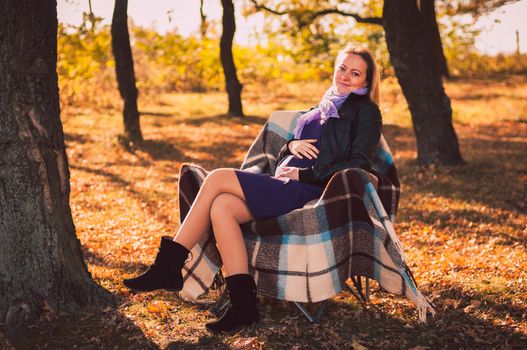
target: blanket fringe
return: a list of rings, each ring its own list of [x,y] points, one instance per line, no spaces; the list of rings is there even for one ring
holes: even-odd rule
[[[429,311],[431,315],[434,316],[436,315],[435,307],[433,305],[421,292],[417,291],[416,299],[415,303],[417,308],[418,313],[419,323],[426,323],[427,319],[427,314]]]

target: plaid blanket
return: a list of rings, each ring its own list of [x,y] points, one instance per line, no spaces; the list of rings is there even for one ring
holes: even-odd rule
[[[245,238],[249,261],[249,269],[256,281],[259,294],[289,301],[306,302],[318,302],[329,298],[341,291],[351,276],[365,276],[375,280],[387,291],[406,296],[417,305],[420,321],[426,321],[426,311],[434,312],[432,306],[418,290],[407,264],[402,245],[395,232],[393,225],[399,200],[400,188],[395,165],[386,141],[381,137],[373,164],[372,173],[356,168],[342,170],[333,175],[320,199],[309,202],[304,207],[278,217],[253,221],[240,226]],[[245,171],[274,174],[277,164],[276,156],[283,145],[292,138],[296,120],[303,112],[280,111],[272,114],[252,145],[241,167]],[[211,229],[192,250],[193,259],[184,266],[184,287],[180,294],[182,298],[191,300],[206,292],[214,280],[222,264]],[[208,172],[197,164],[184,163],[181,169],[179,181],[179,199],[181,223],[185,218],[202,183]]]

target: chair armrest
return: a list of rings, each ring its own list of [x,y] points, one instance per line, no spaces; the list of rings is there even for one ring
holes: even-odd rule
[[[334,173],[327,184],[321,197],[324,202],[334,197],[350,195],[354,193],[357,194],[363,193],[364,186],[367,182],[371,182],[375,189],[377,188],[378,180],[376,176],[360,168],[348,168],[337,171],[335,174]]]

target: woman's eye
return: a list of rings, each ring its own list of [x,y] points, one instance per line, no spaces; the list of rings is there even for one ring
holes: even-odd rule
[[[355,72],[353,72],[352,75],[356,77],[360,75],[359,73]]]
[[[345,69],[343,67],[339,67],[339,71],[344,71]]]

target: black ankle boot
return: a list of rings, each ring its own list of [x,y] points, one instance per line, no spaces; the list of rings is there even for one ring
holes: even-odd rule
[[[227,287],[229,291],[230,304],[226,312],[216,321],[206,324],[206,328],[211,331],[216,332],[224,331],[229,332],[233,331],[242,326],[249,326],[259,321],[259,314],[257,306],[256,285],[252,276],[245,274],[237,274],[226,278]]]
[[[189,251],[182,245],[173,241],[173,237],[167,236],[163,236],[160,245],[159,250],[154,263],[150,266],[148,270],[138,277],[123,280],[124,285],[130,289],[137,292],[145,292],[163,289],[170,291],[180,291],[183,286],[183,280],[181,270],[189,255]]]

